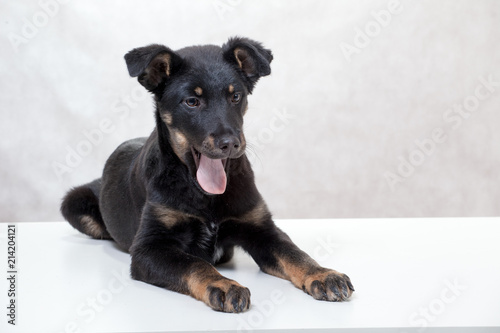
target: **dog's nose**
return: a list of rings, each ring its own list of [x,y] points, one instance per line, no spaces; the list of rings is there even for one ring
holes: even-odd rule
[[[236,136],[232,135],[225,135],[227,136],[222,136],[218,141],[218,147],[222,152],[227,154],[230,155],[233,151],[237,151],[239,149],[240,145],[240,141]]]

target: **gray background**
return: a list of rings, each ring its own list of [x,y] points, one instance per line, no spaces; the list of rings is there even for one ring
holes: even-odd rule
[[[391,15],[392,1],[258,1],[254,0],[150,1],[24,1],[0,3],[0,71],[0,157],[0,221],[61,221],[58,209],[61,197],[71,187],[100,176],[105,160],[118,144],[130,138],[149,135],[154,126],[152,101],[135,79],[129,78],[122,56],[132,48],[152,43],[162,43],[174,49],[195,44],[223,44],[229,36],[240,35],[260,41],[273,51],[272,75],[261,80],[250,99],[245,128],[259,188],[276,218],[477,216],[492,216],[500,214],[500,131],[500,1],[401,1]],[[463,116],[454,112],[461,107]]]

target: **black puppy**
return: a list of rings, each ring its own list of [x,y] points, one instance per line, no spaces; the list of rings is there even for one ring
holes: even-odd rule
[[[134,49],[125,55],[129,73],[154,95],[156,106],[156,128],[149,137],[130,140],[120,145],[107,160],[102,178],[70,190],[64,199],[61,208],[62,214],[77,230],[97,239],[112,239],[132,256],[131,275],[135,279],[192,296],[218,311],[241,312],[250,307],[250,293],[247,288],[223,276],[213,266],[230,260],[235,246],[239,246],[249,253],[264,272],[289,280],[297,287],[319,300],[342,301],[350,297],[354,289],[348,277],[336,271],[322,267],[294,244],[287,235],[275,226],[270,213],[255,185],[253,172],[245,153],[246,141],[242,131],[243,117],[247,109],[247,97],[260,77],[269,75],[272,53],[257,42],[244,38],[232,38],[221,47],[211,45],[187,47],[175,52],[162,45],[153,45]]]

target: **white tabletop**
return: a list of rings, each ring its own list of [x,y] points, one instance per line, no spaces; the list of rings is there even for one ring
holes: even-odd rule
[[[431,218],[427,219],[343,219],[321,220],[280,220],[276,223],[304,250],[324,266],[349,274],[356,290],[349,302],[333,303],[315,300],[288,282],[262,273],[247,254],[238,250],[231,262],[219,268],[222,274],[251,289],[252,307],[243,314],[219,313],[190,297],[132,280],[129,276],[130,257],[109,241],[93,240],[77,232],[65,222],[16,224],[16,326],[8,325],[9,286],[7,260],[7,223],[0,224],[0,266],[5,277],[0,280],[1,332],[98,332],[259,331],[281,332],[292,329],[323,330],[332,328],[347,329],[351,332],[500,332],[500,218]]]

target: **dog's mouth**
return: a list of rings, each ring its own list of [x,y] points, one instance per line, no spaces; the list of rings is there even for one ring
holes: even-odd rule
[[[193,157],[196,167],[196,179],[201,188],[206,192],[210,194],[221,194],[225,192],[227,181],[227,177],[225,169],[227,164],[227,158],[223,159],[213,159],[201,153],[193,147],[191,147]]]

